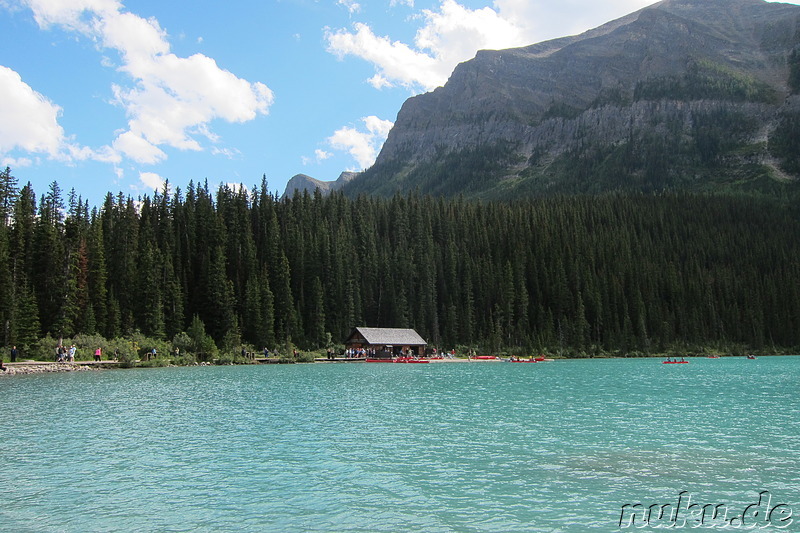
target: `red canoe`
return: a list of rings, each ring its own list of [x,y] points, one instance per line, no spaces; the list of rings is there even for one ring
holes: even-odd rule
[[[431,361],[424,359],[403,358],[389,359],[371,359],[369,358],[364,361],[370,363],[428,363]]]

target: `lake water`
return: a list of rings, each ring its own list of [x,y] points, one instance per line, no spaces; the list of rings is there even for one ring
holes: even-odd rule
[[[445,532],[498,531],[618,531],[624,505],[676,504],[681,492],[695,504],[725,504],[731,518],[757,502],[761,491],[769,491],[771,506],[796,512],[787,530],[800,530],[800,357],[762,357],[754,361],[742,358],[692,359],[688,365],[663,365],[657,359],[577,360],[535,364],[483,363],[410,365],[336,364],[141,369],[0,378],[0,447],[0,531],[282,531]],[[628,529],[647,524],[640,512]]]

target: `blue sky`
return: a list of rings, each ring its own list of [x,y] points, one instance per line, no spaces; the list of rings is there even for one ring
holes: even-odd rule
[[[30,180],[39,196],[54,179],[66,191],[73,188],[93,205],[99,205],[106,192],[146,195],[167,181],[184,189],[189,180],[252,185],[266,175],[271,190],[282,192],[288,179],[300,172],[322,180],[336,179],[343,170],[362,170],[373,162],[404,100],[443,84],[456,64],[472,58],[479,49],[521,46],[590,29],[648,5],[650,0],[499,0],[492,2],[473,0],[109,0],[0,0],[3,37],[0,47],[0,165],[9,166],[22,185]]]

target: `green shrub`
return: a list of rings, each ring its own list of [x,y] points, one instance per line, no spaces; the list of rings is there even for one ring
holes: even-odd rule
[[[193,344],[192,340],[186,332],[182,332],[175,335],[172,341],[173,348],[179,349],[180,353],[192,353]]]
[[[188,366],[193,365],[197,363],[197,358],[192,354],[186,353],[182,353],[176,356],[174,354],[171,359],[172,364],[179,366]]]
[[[138,347],[137,351],[140,359],[143,361],[151,358],[152,350],[156,349],[156,358],[167,356],[174,352],[171,343],[158,339],[148,337],[137,330],[130,337],[131,341]]]
[[[294,362],[303,363],[313,363],[316,357],[325,357],[323,352],[318,353],[312,352],[298,352]]]
[[[49,335],[40,339],[36,342],[32,344],[28,353],[23,355],[23,357],[36,360],[45,361],[56,361],[56,349],[59,341],[49,336]]]
[[[171,360],[167,357],[158,356],[149,360],[142,360],[137,363],[137,366],[141,367],[150,368],[165,367],[171,365]]]
[[[138,353],[140,348],[136,342],[127,338],[116,338],[110,343],[111,347],[110,355],[118,360],[123,367],[130,367],[135,366],[137,359],[139,359]]]

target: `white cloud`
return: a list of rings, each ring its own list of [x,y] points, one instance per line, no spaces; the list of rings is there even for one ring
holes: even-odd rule
[[[382,75],[378,73],[372,77],[367,80],[370,85],[377,89],[380,89],[392,86],[392,83]]]
[[[245,185],[241,183],[229,182],[225,183],[225,185],[228,189],[235,193],[239,193],[243,192],[247,194],[250,194],[249,188]]]
[[[497,49],[530,44],[523,27],[513,21],[504,18],[494,9],[487,7],[473,11],[452,0],[443,0],[438,11],[423,10],[419,18],[425,22],[417,32],[412,46],[386,37],[377,36],[367,24],[356,23],[352,30],[327,31],[328,50],[338,56],[353,55],[369,61],[376,67],[376,75],[368,81],[377,88],[398,84],[416,90],[430,90],[445,83],[453,69],[458,63],[472,58],[478,49]]]
[[[119,11],[122,7],[121,1],[113,0],[23,0],[23,3],[32,9],[36,22],[43,28],[47,28],[52,25],[60,25],[71,31],[78,31],[84,33],[91,33],[92,20],[84,17],[84,13],[88,12],[102,14],[112,14]]]
[[[117,163],[121,162],[121,158],[120,153],[107,145],[97,150],[73,144],[68,143],[63,146],[64,153],[57,158],[63,161],[68,162],[90,160],[108,163]]]
[[[5,157],[0,159],[0,167],[4,168],[9,167],[13,168],[26,167],[31,166],[33,162],[30,158],[19,158]]]
[[[391,85],[392,80],[404,86],[430,88],[440,85],[446,79],[441,64],[437,62],[436,58],[421,52],[416,51],[406,44],[398,41],[393,42],[387,37],[380,37],[374,34],[371,28],[365,24],[355,23],[353,32],[342,30],[327,33],[328,50],[341,58],[347,55],[354,55],[373,63],[378,73],[370,80],[376,88]]]
[[[4,66],[0,66],[0,124],[0,155],[15,149],[19,149],[32,153],[42,153],[54,158],[59,152],[64,142],[64,131],[57,121],[62,109],[33,89],[23,81],[18,73]]]
[[[146,164],[155,164],[165,159],[167,154],[141,136],[129,131],[118,136],[113,143],[113,148],[136,162]]]
[[[359,3],[354,0],[338,0],[336,3],[346,8],[352,14],[360,11],[361,7]]]
[[[333,156],[333,153],[325,151],[326,150],[316,149],[314,153],[314,157],[302,156],[301,159],[303,165],[305,166],[321,162],[328,159]]]
[[[315,152],[315,157],[317,161],[323,161],[333,156],[333,154],[329,152],[320,149],[316,149]]]
[[[234,123],[250,121],[260,114],[266,114],[273,101],[272,91],[262,83],[251,83],[219,67],[214,59],[201,54],[181,58],[171,52],[166,33],[155,18],[146,19],[129,12],[123,12],[124,5],[116,0],[22,0],[33,10],[36,21],[43,29],[55,24],[95,40],[104,49],[116,51],[121,59],[120,71],[126,73],[134,83],[130,87],[113,86],[115,101],[126,110],[129,126],[113,142],[114,149],[140,163],[154,163],[167,158],[161,147],[167,146],[183,150],[203,150],[198,137],[204,137],[213,142],[218,141],[208,126],[213,120],[220,119]]]
[[[459,62],[472,58],[478,49],[500,49],[530,44],[522,26],[516,21],[507,19],[490,7],[475,10],[471,10],[461,5],[454,0],[443,0],[438,11],[424,10],[423,12],[426,23],[416,34],[415,43],[419,49],[429,50],[442,62],[452,65],[451,69]]]
[[[58,120],[62,111],[60,107],[25,83],[16,71],[0,65],[0,141],[0,155],[17,166],[29,166],[34,162],[29,158],[8,155],[14,151],[21,151],[30,154],[42,154],[53,160],[69,163],[86,160],[109,162],[119,162],[119,156],[108,146],[96,150],[76,144],[65,133]]]
[[[154,190],[159,190],[163,189],[166,180],[159,175],[155,173],[151,172],[140,172],[139,177],[140,181],[147,189]]]
[[[232,160],[237,158],[241,156],[241,152],[234,148],[226,148],[212,147],[211,150],[212,155],[219,155],[223,156],[228,159]]]
[[[503,18],[514,21],[523,28],[530,41],[526,45],[549,39],[578,34],[653,4],[655,0],[614,0],[603,2],[583,0],[561,0],[557,2],[551,2],[524,0],[495,0],[494,5]]]
[[[385,141],[393,124],[391,121],[380,119],[374,115],[361,119],[367,131],[361,131],[352,127],[344,127],[336,131],[327,141],[332,148],[348,152],[355,159],[359,166],[359,170],[363,170],[373,164],[381,147]]]
[[[407,87],[415,92],[431,90],[444,84],[458,63],[471,59],[480,49],[502,49],[529,45],[547,39],[569,35],[581,32],[652,4],[654,0],[616,0],[605,2],[581,0],[565,0],[558,2],[546,2],[542,0],[495,0],[490,8],[470,9],[454,0],[442,0],[436,10],[424,10],[412,19],[420,24],[412,44],[393,40],[389,37],[376,35],[368,24],[355,23],[352,28],[326,32],[328,51],[340,57],[351,55],[372,63],[377,73],[367,81],[376,88],[398,85]],[[393,0],[393,5],[399,4],[399,0]]]

